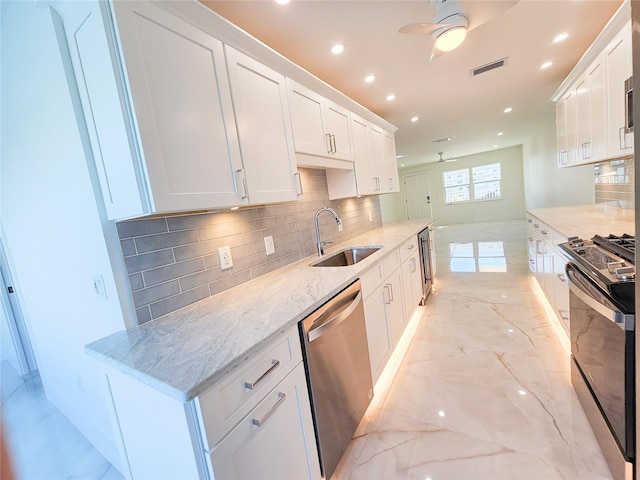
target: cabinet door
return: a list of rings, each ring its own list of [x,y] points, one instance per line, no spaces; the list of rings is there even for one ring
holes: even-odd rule
[[[419,266],[419,253],[417,250],[413,255],[404,262],[401,267],[402,277],[402,287],[405,317],[408,319],[418,305],[422,295],[422,284]]]
[[[580,164],[589,162],[591,158],[591,130],[589,86],[588,79],[585,74],[578,82],[575,88],[575,103],[576,110],[575,114],[576,122],[576,143],[577,147],[576,156],[576,164]]]
[[[399,192],[400,190],[399,186],[398,171],[396,153],[394,133],[385,131],[383,137],[383,150],[385,170],[385,184],[383,190],[388,193],[393,192]]]
[[[386,191],[385,186],[384,188],[386,174],[384,148],[384,134],[383,130],[376,126],[371,125],[369,129],[369,135],[371,150],[372,165],[374,177],[374,189],[376,193],[380,193]]]
[[[385,307],[386,297],[384,285],[380,285],[364,302],[365,317],[367,332],[367,336],[373,383],[375,384],[384,366],[387,355],[389,353],[391,346],[389,338],[385,313]]]
[[[374,168],[370,141],[369,126],[368,122],[352,114],[351,119],[351,124],[353,145],[353,149],[355,165],[354,166],[355,170],[358,194],[362,195],[367,194],[371,194],[375,192]]]
[[[566,161],[565,166],[570,166],[575,165],[576,161],[577,147],[577,135],[576,112],[576,93],[574,89],[565,97],[565,106],[566,112],[565,111],[566,126]]]
[[[296,200],[301,192],[296,176],[297,170],[293,145],[293,136],[288,106],[285,77],[251,58],[225,45],[233,102],[238,128],[238,134],[244,167],[249,200],[254,204],[271,203]]]
[[[632,75],[631,56],[631,27],[629,22],[609,45],[605,50],[605,58],[607,109],[607,123],[608,157],[613,158],[633,153],[633,134],[625,134],[624,130],[625,122],[625,80]]]
[[[306,381],[303,364],[301,362],[293,371],[224,438],[212,452],[210,457],[213,476],[216,480],[232,479],[236,480],[281,479],[320,479],[320,470]]]
[[[247,204],[236,178],[236,172],[242,168],[224,56],[221,42],[153,4],[137,0],[137,2],[113,2],[125,65],[150,189],[153,211],[163,212]]]
[[[567,132],[566,109],[566,103],[564,97],[556,103],[556,117],[557,139],[557,151],[558,149],[557,166],[560,168],[565,167],[567,163]]]
[[[325,109],[327,132],[331,136],[332,148],[332,157],[344,160],[354,161],[354,156],[352,148],[352,143],[350,125],[350,112],[346,109],[325,99],[326,111]]]
[[[605,85],[604,67],[601,56],[597,61],[593,63],[587,72],[589,88],[589,95],[590,137],[590,161],[597,161],[605,158],[606,152],[606,108]]]
[[[323,112],[323,97],[291,80],[286,80],[293,133],[295,152],[312,155],[323,156],[329,156],[331,151],[330,138],[324,135],[326,131],[325,118]]]
[[[401,273],[401,269],[397,268],[383,283],[383,288],[385,295],[385,312],[388,329],[390,346],[394,346],[399,338],[404,328],[405,322]]]

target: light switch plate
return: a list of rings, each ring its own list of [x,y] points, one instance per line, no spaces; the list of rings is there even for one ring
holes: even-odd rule
[[[93,289],[96,296],[101,298],[107,301],[107,296],[103,276],[99,274],[93,274],[92,279]]]
[[[233,267],[233,261],[231,253],[229,246],[218,247],[218,251],[219,257],[221,270],[229,269],[229,268]]]
[[[266,253],[266,255],[270,255],[275,253],[275,248],[273,238],[272,236],[266,236],[268,237],[264,237],[264,241]]]

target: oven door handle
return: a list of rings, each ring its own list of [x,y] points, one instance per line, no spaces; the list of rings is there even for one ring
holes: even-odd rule
[[[628,331],[634,331],[635,327],[635,315],[625,314],[617,310],[615,310],[604,304],[592,296],[585,287],[585,283],[590,281],[585,278],[583,273],[570,263],[568,263],[566,269],[570,291],[591,308],[609,320],[619,325],[621,329]]]

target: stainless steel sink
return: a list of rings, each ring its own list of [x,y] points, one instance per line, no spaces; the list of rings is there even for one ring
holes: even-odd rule
[[[348,247],[330,255],[315,263],[311,264],[311,266],[318,267],[337,267],[353,265],[363,260],[383,247],[381,246],[358,246],[356,247]]]

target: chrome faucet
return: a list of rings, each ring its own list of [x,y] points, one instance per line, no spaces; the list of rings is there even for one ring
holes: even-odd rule
[[[322,256],[324,253],[324,246],[333,242],[325,241],[321,241],[320,231],[319,226],[318,218],[321,213],[326,211],[330,213],[334,218],[337,224],[338,232],[342,232],[342,222],[335,210],[327,207],[323,207],[316,212],[315,217],[315,224],[317,240],[317,251],[319,256]]]

